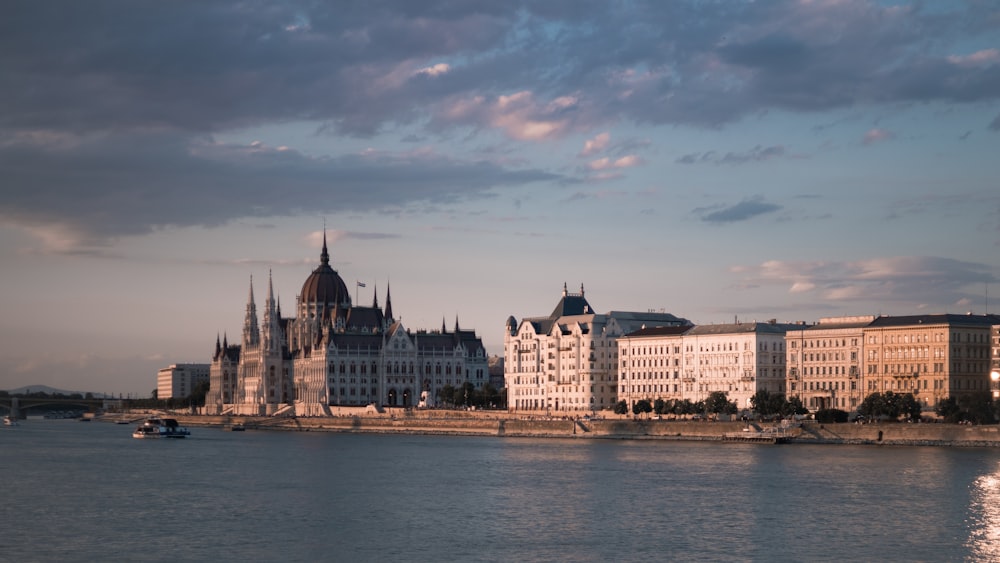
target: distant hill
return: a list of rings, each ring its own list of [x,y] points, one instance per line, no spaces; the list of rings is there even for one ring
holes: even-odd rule
[[[8,390],[6,391],[10,394],[24,394],[38,392],[43,392],[49,394],[57,394],[70,395],[75,394],[86,395],[86,392],[78,391],[69,391],[55,388],[45,385],[30,385]],[[103,398],[104,394],[102,393],[93,393],[93,396],[99,398]]]

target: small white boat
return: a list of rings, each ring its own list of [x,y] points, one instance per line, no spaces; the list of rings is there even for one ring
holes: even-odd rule
[[[3,425],[6,426],[18,426],[19,424],[16,418],[13,417],[9,415],[3,417]]]
[[[179,426],[175,419],[167,418],[149,418],[135,428],[132,434],[133,438],[143,439],[162,438],[185,438],[191,434],[186,428]]]

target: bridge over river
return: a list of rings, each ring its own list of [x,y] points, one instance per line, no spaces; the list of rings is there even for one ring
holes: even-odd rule
[[[103,408],[107,399],[97,398],[42,397],[0,397],[0,413],[17,417],[27,416],[28,413],[35,414],[44,414],[49,411],[77,411],[94,412]]]

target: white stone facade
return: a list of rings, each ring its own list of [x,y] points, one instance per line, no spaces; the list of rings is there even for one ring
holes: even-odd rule
[[[586,300],[582,285],[579,293],[569,293],[564,285],[562,297],[552,314],[546,317],[524,318],[519,324],[513,316],[508,318],[505,334],[504,376],[510,410],[552,414],[593,412],[613,407],[618,395],[617,367],[618,353],[617,338],[645,326],[673,326],[690,324],[686,320],[664,313],[612,312],[598,315]]]
[[[772,322],[764,323],[751,322],[694,326],[680,334],[671,334],[667,331],[650,329],[633,333],[619,340],[620,398],[631,407],[638,400],[677,399],[695,402],[707,399],[712,392],[721,391],[741,409],[751,408],[750,400],[758,391],[765,390],[773,394],[785,392],[785,332],[791,325]]]

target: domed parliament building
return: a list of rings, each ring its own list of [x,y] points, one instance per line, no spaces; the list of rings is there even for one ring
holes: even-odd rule
[[[478,388],[488,382],[487,354],[480,338],[471,330],[461,330],[456,319],[454,329],[411,333],[393,315],[388,285],[384,310],[380,308],[376,292],[371,307],[353,305],[347,285],[330,264],[325,234],[319,266],[307,277],[296,300],[294,317],[283,318],[269,278],[262,320],[259,324],[252,280],[244,319],[241,344],[230,345],[227,338],[217,339],[210,369],[210,389],[206,398],[205,414],[330,416],[330,406],[401,406],[432,405],[439,389],[449,385],[457,388],[468,381]]]

